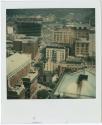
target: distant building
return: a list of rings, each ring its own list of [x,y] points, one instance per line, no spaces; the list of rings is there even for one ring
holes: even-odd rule
[[[88,41],[89,38],[90,28],[89,24],[75,23],[71,23],[67,25],[66,26],[66,27],[70,27],[75,30],[76,34],[76,37],[77,39],[82,38],[86,38]]]
[[[7,34],[13,34],[14,33],[14,29],[13,26],[7,26],[6,30],[7,32]]]
[[[56,43],[68,44],[71,45],[75,42],[76,38],[76,33],[74,29],[70,27],[58,26],[54,26],[50,25],[52,26],[44,26],[42,29],[42,36],[45,41],[52,41]]]
[[[10,40],[14,40],[14,33],[15,35],[14,26],[12,25],[8,25],[7,23],[6,30],[6,39]]]
[[[16,28],[16,33],[19,34],[24,34],[30,36],[41,36],[41,31],[42,23],[43,19],[40,17],[41,18],[37,17],[28,17],[30,18],[22,17],[18,17],[20,18],[16,18],[15,25],[16,23],[15,30]]]
[[[76,32],[77,32],[77,38],[86,38],[88,41],[89,37],[89,31],[85,26],[84,28],[80,27],[79,27]]]
[[[91,42],[83,38],[81,38],[77,40],[75,44],[75,56],[80,57],[88,57],[89,55],[89,43]]]
[[[49,14],[49,15],[44,17],[43,20],[43,22],[47,22],[45,23],[50,22],[54,22],[56,18],[56,16],[51,14]]]
[[[23,77],[28,74],[29,70],[30,72],[31,59],[30,55],[25,54],[21,54],[15,53],[15,54],[7,58],[7,83],[8,89],[7,87],[8,91],[8,95],[9,97],[9,92],[11,93],[10,98],[12,94],[12,92],[18,93],[17,96],[18,94],[18,98],[21,98],[19,97],[22,91],[24,91],[24,86],[22,82],[22,77]]]
[[[51,25],[44,25],[42,28],[42,36],[44,41],[52,41],[58,43],[73,45],[74,42],[75,44],[76,39],[82,38],[86,38],[88,40],[89,38],[90,28],[88,24],[66,24],[68,25],[56,24],[57,25],[53,24]]]
[[[71,45],[75,42],[76,38],[76,32],[71,28],[67,28],[65,27],[61,29],[59,27],[58,29],[56,28],[54,32],[54,41],[58,43],[66,43],[70,45]]]
[[[31,57],[33,60],[36,55],[38,51],[38,47],[39,43],[38,42],[38,38],[33,37],[35,38],[30,38],[26,37],[28,38],[16,39],[14,40],[13,45],[15,51],[19,52],[28,53],[26,54],[31,54]]]

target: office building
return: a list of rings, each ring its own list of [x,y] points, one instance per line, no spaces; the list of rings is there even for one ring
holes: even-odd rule
[[[89,55],[89,43],[91,42],[83,38],[81,38],[77,40],[75,44],[75,56],[80,57],[88,57]]]
[[[76,32],[73,28],[69,27],[66,27],[62,25],[55,26],[51,25],[52,26],[43,26],[42,31],[42,36],[45,41],[52,41],[56,43],[68,44],[71,45],[75,42],[76,38]]]
[[[30,36],[41,36],[41,31],[42,23],[43,19],[42,18],[34,17],[28,17],[30,18],[22,17],[18,17],[20,18],[16,18],[15,25],[16,23],[15,27],[17,35],[18,34],[24,34]]]

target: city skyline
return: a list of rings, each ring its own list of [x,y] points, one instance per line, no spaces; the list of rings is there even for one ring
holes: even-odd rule
[[[96,98],[96,54],[95,47],[96,49],[95,32],[95,8],[64,8],[59,8],[57,9],[6,9],[7,16],[6,25],[6,41],[7,49],[6,53],[7,63],[7,98],[10,99],[71,99],[77,99]]]
[[[15,18],[17,16],[28,16],[26,17],[33,16],[42,16],[55,15],[58,19],[58,21],[61,17],[62,19],[67,17],[68,16],[72,18],[73,17],[75,21],[79,21],[85,23],[89,23],[89,19],[90,20],[94,23],[92,24],[95,25],[95,9],[93,8],[39,8],[37,9],[7,9],[6,12],[7,18],[13,17]]]

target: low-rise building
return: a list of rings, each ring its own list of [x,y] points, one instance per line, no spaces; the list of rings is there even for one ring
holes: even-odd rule
[[[30,70],[31,60],[31,56],[27,54],[23,54],[15,53],[15,54],[7,58],[7,63],[6,61],[7,69],[7,86],[8,94],[9,96],[9,92],[12,91],[18,93],[18,97],[23,90],[24,90],[24,86],[22,81],[22,77],[23,77],[28,74],[28,73]]]
[[[90,29],[90,26],[87,24],[74,23],[74,24],[63,25],[61,24],[57,25],[59,24],[53,25],[55,24],[49,25],[44,25],[42,28],[42,36],[44,41],[51,41],[57,43],[66,44],[73,45],[75,43],[76,39],[82,38],[86,38],[88,41],[89,37]]]
[[[32,72],[28,73],[26,76],[25,75],[22,79],[25,89],[25,98],[30,98],[31,93],[32,95],[32,90],[34,93],[34,88],[36,91],[37,85],[37,80],[38,72]],[[33,83],[33,88],[32,86]]]

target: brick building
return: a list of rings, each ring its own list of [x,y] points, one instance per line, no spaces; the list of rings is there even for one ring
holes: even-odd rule
[[[30,55],[25,54],[21,54],[15,53],[15,54],[7,58],[7,63],[6,61],[7,65],[6,63],[7,67],[7,83],[8,89],[7,87],[8,91],[8,95],[10,91],[13,92],[11,91],[18,93],[20,96],[20,93],[24,90],[24,86],[22,82],[22,77],[26,75],[27,75],[30,70],[31,59]]]
[[[14,50],[18,52],[23,52],[24,53],[31,54],[31,57],[33,60],[36,55],[38,51],[38,46],[39,48],[38,44],[39,46],[39,41],[37,37],[24,37],[20,39],[15,39],[13,43]]]

